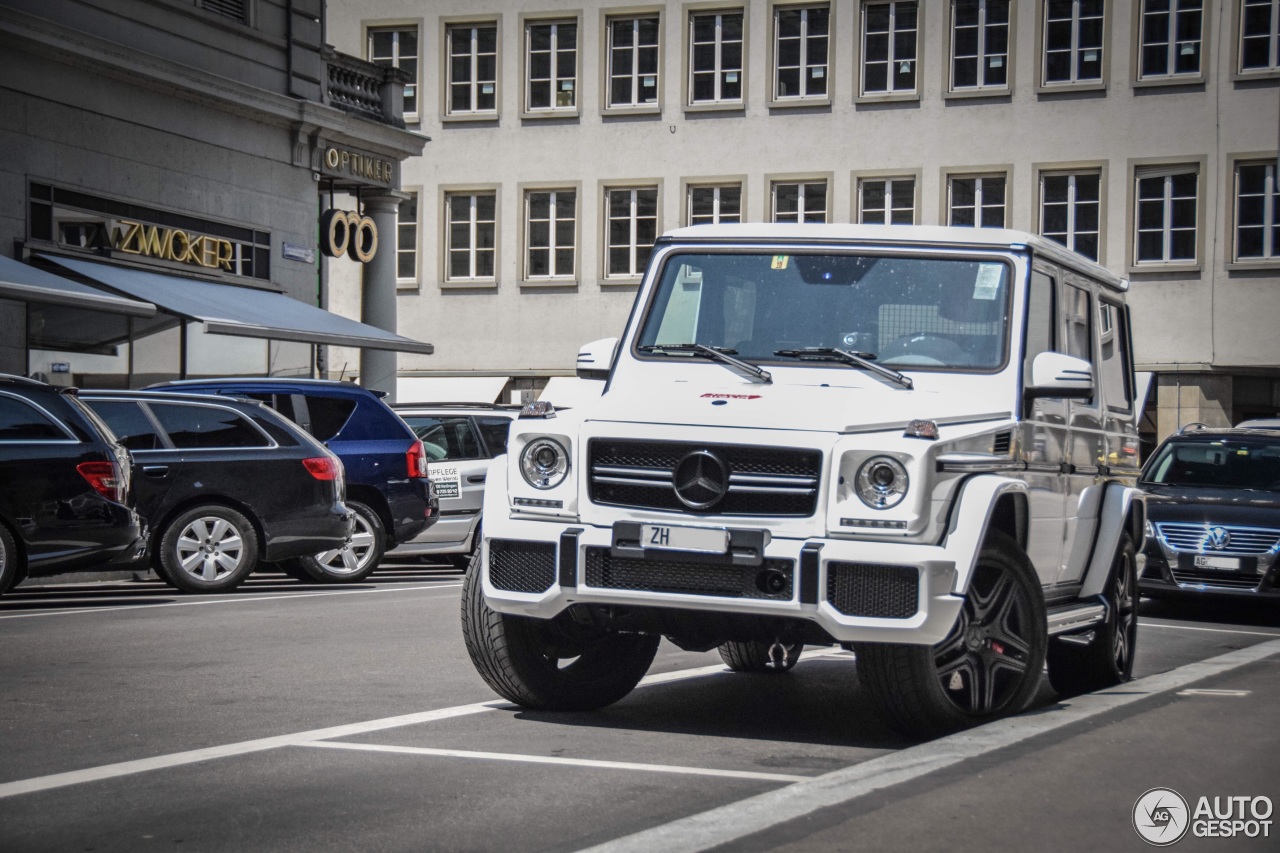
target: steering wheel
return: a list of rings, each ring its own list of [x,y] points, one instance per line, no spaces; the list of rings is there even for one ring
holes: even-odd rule
[[[880,363],[885,364],[932,366],[940,366],[969,363],[969,354],[953,340],[944,336],[922,332],[918,332],[899,337],[880,350],[879,357]]]

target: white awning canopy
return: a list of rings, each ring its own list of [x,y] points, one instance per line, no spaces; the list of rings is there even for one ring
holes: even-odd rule
[[[509,380],[508,376],[476,376],[472,377],[401,377],[397,379],[396,398],[398,404],[427,403],[494,403]]]

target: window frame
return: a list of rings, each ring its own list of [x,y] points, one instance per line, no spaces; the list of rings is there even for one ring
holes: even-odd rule
[[[795,0],[770,0],[768,11],[769,95],[769,107],[777,108],[827,106],[832,103],[832,89],[837,78],[834,72],[836,53],[833,49],[837,22],[835,4],[829,1],[811,0],[802,3]],[[802,24],[800,69],[802,85],[810,79],[804,72],[810,67],[806,62],[809,40],[807,18],[807,13],[816,9],[825,9],[828,17],[827,32],[827,49],[825,66],[826,92],[820,95],[782,95],[778,94],[779,80],[779,40],[778,17],[780,13],[788,11],[801,11],[804,16]]]
[[[1040,0],[1038,7],[1037,48],[1037,92],[1042,95],[1063,92],[1107,91],[1109,83],[1111,52],[1108,46],[1112,36],[1111,18],[1116,0],[1103,0],[1101,47],[1102,54],[1099,60],[1099,78],[1077,79],[1077,56],[1080,51],[1077,23],[1078,15],[1075,11],[1080,0],[1071,0],[1073,7],[1073,32],[1070,53],[1072,61],[1072,79],[1068,81],[1048,81],[1047,76],[1047,50],[1048,8],[1050,0]]]
[[[925,42],[926,15],[924,6],[928,3],[917,0],[862,0],[859,5],[855,36],[856,36],[855,54],[857,83],[855,103],[878,103],[900,101],[919,101],[921,97],[925,67],[922,46]],[[891,18],[897,14],[896,6],[909,3],[916,7],[915,44],[915,55],[912,61],[916,64],[913,89],[874,91],[866,91],[866,22],[867,12],[871,7],[888,5],[894,7],[890,12]],[[893,36],[897,30],[891,26],[889,32],[890,58],[886,64],[891,67],[896,60],[892,58]],[[886,79],[891,84],[893,74],[889,74]]]
[[[692,192],[696,189],[714,188],[717,192],[715,220],[712,224],[719,224],[719,190],[726,188],[737,188],[739,192],[739,223],[747,221],[747,178],[744,174],[736,176],[704,177],[684,178],[681,182],[681,190],[682,208],[680,221],[683,228],[695,224],[692,220]]]
[[[365,57],[367,61],[377,64],[373,58],[373,49],[372,40],[374,32],[393,32],[396,36],[392,67],[403,69],[399,61],[403,56],[399,49],[399,33],[413,29],[416,35],[417,49],[413,57],[415,70],[412,82],[404,84],[413,87],[414,109],[410,110],[407,105],[410,95],[405,94],[406,105],[402,116],[407,126],[419,124],[424,113],[422,80],[424,27],[422,19],[391,19],[362,21],[366,50]]]
[[[400,191],[412,197],[402,201],[397,209],[396,220],[396,281],[398,290],[412,290],[420,287],[421,279],[423,242],[422,235],[423,216],[422,203],[422,187],[403,187]],[[400,220],[400,209],[411,202],[414,213],[413,238],[414,275],[409,278],[400,276],[400,260],[405,251],[402,242],[404,235],[403,224]]]
[[[770,174],[765,176],[765,210],[767,217],[766,222],[778,224],[776,204],[777,188],[783,185],[795,185],[799,187],[797,218],[797,224],[820,224],[806,221],[803,217],[810,209],[802,204],[806,194],[805,187],[822,184],[825,194],[822,224],[834,222],[832,205],[834,200],[833,184],[834,172],[814,172],[812,173],[780,174]]]
[[[653,6],[625,10],[605,9],[600,11],[602,36],[600,61],[601,75],[601,111],[603,115],[637,115],[660,114],[663,108],[666,71],[665,7]],[[613,73],[613,27],[615,23],[631,22],[634,33],[636,22],[649,18],[657,19],[657,65],[655,85],[657,96],[653,103],[611,104]],[[643,76],[638,70],[639,48],[633,38],[633,70],[630,75],[634,90],[639,78]]]
[[[851,210],[850,221],[857,224],[894,224],[890,221],[886,223],[868,222],[863,218],[863,206],[862,202],[864,183],[877,181],[894,182],[910,180],[913,184],[912,191],[913,200],[911,224],[921,224],[921,189],[922,169],[914,170],[890,170],[856,171],[851,175]],[[891,217],[892,211],[891,196],[887,192],[886,201],[891,202],[886,205],[885,212]]]
[[[501,279],[502,249],[501,233],[502,212],[500,184],[466,184],[462,185],[440,185],[438,189],[439,203],[439,214],[438,219],[441,237],[439,255],[439,287],[446,289],[469,288],[481,288],[492,289],[497,287]],[[492,277],[451,277],[450,266],[452,247],[450,240],[451,211],[449,201],[451,197],[459,195],[475,196],[489,194],[494,197],[494,272]],[[471,259],[471,265],[474,270],[476,249],[474,237],[475,219],[470,220],[471,226],[471,244],[468,249]]]
[[[984,226],[976,223],[981,219],[980,213],[983,207],[980,201],[979,187],[975,185],[975,224],[971,226],[954,226],[959,227],[989,228],[996,227],[1010,228],[1013,210],[1013,165],[1005,165],[982,168],[970,168],[945,171],[942,177],[940,221],[948,226],[953,226],[952,181],[958,180],[1002,178],[1004,182],[1003,222],[1002,226]]]
[[[1221,0],[1221,2],[1231,2],[1233,9],[1231,49],[1232,53],[1231,61],[1232,79],[1237,81],[1280,78],[1280,2],[1272,0],[1271,33],[1270,56],[1272,64],[1265,68],[1243,69],[1244,53],[1243,46],[1245,17],[1244,12],[1246,0]]]
[[[1275,151],[1228,155],[1225,179],[1230,189],[1229,202],[1227,206],[1227,232],[1230,236],[1230,248],[1227,258],[1227,270],[1255,270],[1280,268],[1280,237],[1273,228],[1280,223],[1280,213],[1276,212],[1274,205],[1280,202],[1280,159]],[[1271,254],[1260,257],[1240,258],[1239,253],[1239,170],[1241,166],[1265,166],[1270,168],[1273,202],[1272,206],[1267,206],[1264,200],[1264,229],[1266,225],[1266,213],[1271,212],[1273,227],[1270,233],[1272,241]]]
[[[1205,253],[1206,192],[1207,162],[1203,157],[1182,158],[1146,158],[1131,160],[1129,164],[1128,179],[1126,230],[1127,234],[1126,267],[1130,274],[1183,272],[1198,273],[1203,269]],[[1195,260],[1166,260],[1160,261],[1138,260],[1138,224],[1139,198],[1138,182],[1144,178],[1181,174],[1193,171],[1197,175],[1196,248]]]
[[[439,22],[440,42],[440,120],[446,123],[469,122],[491,122],[500,119],[502,111],[503,47],[502,14],[480,16],[442,17]],[[495,31],[494,106],[492,110],[454,110],[452,104],[452,90],[451,35],[454,30],[460,28],[476,29],[481,27],[493,27]],[[473,73],[479,54],[474,48],[471,54]],[[473,95],[477,86],[482,85],[479,80],[471,80]]]
[[[1207,61],[1208,47],[1211,43],[1211,5],[1214,0],[1201,0],[1200,21],[1200,69],[1194,73],[1189,72],[1143,75],[1143,55],[1147,0],[1137,0],[1132,6],[1131,83],[1136,87],[1160,87],[1202,84],[1207,80]],[[1176,11],[1171,10],[1171,34],[1173,30]],[[1168,50],[1172,52],[1177,42],[1171,37]],[[1172,7],[1185,0],[1170,0]]]
[[[707,111],[744,111],[749,98],[750,48],[750,7],[745,4],[717,3],[686,4],[683,10],[684,48],[682,52],[683,72],[682,76],[683,96],[683,107],[686,112]],[[694,101],[694,19],[699,16],[737,14],[742,16],[742,49],[741,66],[739,70],[741,93],[739,98],[698,101]],[[716,75],[724,73],[719,58],[721,41],[717,39],[717,54]]]
[[[580,15],[570,13],[561,15],[530,15],[520,14],[519,18],[522,41],[521,58],[521,118],[531,119],[574,117],[581,115],[583,22]],[[561,91],[560,87],[567,79],[572,81],[573,102],[572,106],[559,106],[535,107],[531,105],[532,67],[532,30],[536,27],[552,27],[552,35],[550,84],[553,97]],[[560,54],[566,50],[560,47],[559,27],[571,24],[575,29],[572,48],[574,60],[574,72],[571,78],[558,76]]]
[[[581,182],[532,182],[518,184],[519,197],[521,201],[520,260],[520,287],[565,287],[578,285],[582,261],[582,250],[583,194]],[[530,232],[529,201],[533,193],[571,193],[575,195],[573,226],[573,270],[568,274],[551,274],[543,276],[532,276],[529,271]],[[554,213],[550,220],[550,234],[553,245],[548,247],[552,260],[558,247],[554,245],[555,219]]]
[[[955,82],[955,0],[948,0],[946,7],[946,53],[944,99],[1003,97],[1012,95],[1015,85],[1017,34],[1017,0],[1008,0],[1008,32],[1007,49],[1005,53],[1006,81],[1003,85],[980,85],[972,87],[956,87]],[[985,24],[979,24],[981,44],[985,44]],[[978,57],[980,69],[987,54],[980,48]],[[986,0],[982,0],[984,21]]]
[[[1104,265],[1106,257],[1107,243],[1108,165],[1107,161],[1076,161],[1072,162],[1033,163],[1034,191],[1035,233],[1057,243],[1056,239],[1046,236],[1044,232],[1044,197],[1043,182],[1045,177],[1054,177],[1068,175],[1073,177],[1085,174],[1097,175],[1099,181],[1098,218],[1098,231],[1097,236],[1098,258],[1093,261]],[[1069,245],[1058,243],[1070,251],[1075,251]],[[1073,207],[1069,212],[1069,216],[1073,218],[1076,212]],[[1075,231],[1069,231],[1073,236]]]
[[[639,247],[635,240],[637,223],[639,218],[636,214],[636,197],[632,196],[632,211],[629,219],[632,239],[628,246],[631,253],[630,262],[631,271],[624,273],[609,273],[611,245],[609,241],[610,215],[610,194],[617,191],[632,192],[655,190],[655,239],[663,233],[665,218],[664,213],[663,180],[658,178],[617,181],[601,181],[598,188],[600,233],[600,246],[599,259],[600,277],[599,282],[602,287],[613,286],[634,286],[641,282],[647,264],[636,264],[636,252]],[[650,258],[653,250],[650,246]]]
[[[14,402],[19,407],[33,410],[49,423],[57,431],[61,433],[61,437],[9,439],[0,438],[0,446],[39,444],[78,444],[82,443],[63,421],[37,402],[20,394],[0,390],[0,399]]]

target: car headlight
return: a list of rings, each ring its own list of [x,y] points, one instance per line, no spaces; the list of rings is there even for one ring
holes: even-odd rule
[[[868,460],[860,467],[856,476],[855,489],[860,499],[868,506],[875,509],[888,509],[901,502],[908,490],[909,482],[906,468],[895,459],[887,456],[879,456]]]
[[[529,443],[523,450],[520,457],[521,472],[525,480],[532,486],[539,489],[550,489],[559,485],[566,477],[569,465],[567,452],[561,444],[551,438],[540,438]]]

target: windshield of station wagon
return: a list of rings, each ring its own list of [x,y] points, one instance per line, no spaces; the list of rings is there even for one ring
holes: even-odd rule
[[[843,254],[677,253],[667,259],[637,343],[638,348],[702,344],[750,361],[786,362],[776,352],[817,347],[837,348],[863,355],[885,366],[914,369],[995,369],[1004,363],[1009,313],[1009,266],[999,261]]]
[[[1234,437],[1216,441],[1170,441],[1159,450],[1146,469],[1145,482],[1163,485],[1271,491],[1280,491],[1280,440],[1248,437]]]

